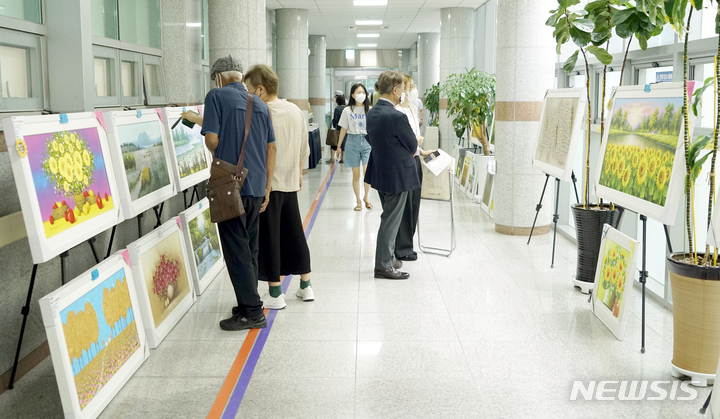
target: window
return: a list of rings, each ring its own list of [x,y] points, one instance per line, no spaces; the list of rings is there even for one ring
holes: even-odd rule
[[[605,112],[604,114],[606,118],[609,113],[607,110],[607,106],[612,96],[614,89],[620,85],[620,70],[612,71],[608,68],[606,75],[605,96],[604,106]],[[597,100],[595,108],[597,121],[600,122],[602,109],[598,106],[601,104],[602,96],[602,80],[603,74],[601,70],[597,74]]]
[[[117,0],[91,0],[91,8],[92,30],[93,35],[118,40],[118,20],[117,11],[118,9]]]
[[[154,48],[161,49],[161,34],[160,11],[159,0],[124,0],[119,2],[118,14],[119,20],[119,33],[121,41]]]
[[[24,20],[36,23],[42,23],[41,8],[41,0],[0,0],[0,15],[8,16],[12,18]]]
[[[717,104],[715,100],[715,94],[712,87],[706,89],[702,97],[702,105],[698,107],[698,114],[697,123],[699,127],[713,129],[714,127],[714,120],[717,109]],[[714,63],[699,63],[691,66],[692,70],[693,78],[696,82],[695,89],[698,89],[702,87],[706,78],[714,76],[715,70]]]
[[[656,47],[664,45],[670,45],[676,43],[676,36],[674,31],[670,25],[666,24],[663,28],[663,32],[659,35],[654,37],[648,40],[648,48]],[[630,51],[641,50],[639,42],[634,36],[631,40]]]
[[[209,32],[208,9],[208,0],[202,0],[201,14],[202,18],[201,17],[202,29],[201,33],[202,43],[202,59],[205,63],[209,61]]]
[[[43,110],[42,76],[40,54],[40,36],[0,29],[0,111],[7,110]]]
[[[671,62],[665,62],[661,63],[655,63],[647,65],[636,66],[636,84],[643,85],[654,83],[669,82],[673,82],[673,67]],[[656,64],[659,67],[651,67]]]
[[[705,38],[710,38],[716,36],[715,29],[715,20],[717,16],[717,4],[710,2],[706,2],[703,8],[701,18],[701,24],[700,37],[704,39]]]
[[[143,105],[142,82],[142,77],[141,68],[142,58],[141,54],[124,51],[120,51],[120,57],[122,97],[122,106]]]
[[[120,95],[118,91],[119,80],[118,79],[119,68],[118,59],[118,51],[113,49],[97,46],[93,46],[93,51],[94,59],[93,61],[94,67],[96,106],[117,106],[121,105]]]
[[[166,104],[165,85],[163,76],[162,61],[160,57],[144,55],[143,58],[143,73],[146,99],[148,105]]]

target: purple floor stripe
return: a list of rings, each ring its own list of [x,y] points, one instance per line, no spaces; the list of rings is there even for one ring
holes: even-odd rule
[[[258,361],[268,337],[278,311],[270,309],[267,318],[268,326],[261,330],[243,369],[223,414],[221,419],[234,419],[238,411],[245,393],[248,387]],[[335,168],[338,166],[333,166],[329,179],[322,192],[309,223],[305,231],[305,237],[308,238],[316,220],[318,214],[335,173]],[[284,278],[282,285],[282,292],[286,293],[293,275],[289,275]]]

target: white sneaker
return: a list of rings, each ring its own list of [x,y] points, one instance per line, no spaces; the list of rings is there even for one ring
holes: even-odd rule
[[[296,293],[296,296],[306,302],[310,301],[314,301],[314,293],[311,286],[306,287],[308,288],[302,289],[300,287]]]
[[[279,297],[274,298],[269,295],[264,298],[264,308],[280,310],[286,307],[285,295],[281,294]]]

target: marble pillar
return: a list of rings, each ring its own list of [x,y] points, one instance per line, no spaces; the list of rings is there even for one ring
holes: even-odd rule
[[[308,102],[309,97],[308,90],[308,9],[276,9],[277,36],[277,61],[275,69],[280,81],[279,96],[296,104],[307,116],[309,111]]]
[[[440,79],[441,83],[452,74],[466,72],[473,67],[474,12],[473,8],[442,8],[441,12],[440,65]],[[447,101],[441,94],[440,107],[440,132],[441,136],[440,147],[449,150],[452,144],[457,144],[457,136],[452,126],[452,120],[446,115]]]
[[[419,95],[424,98],[426,90],[440,81],[440,55],[441,35],[438,33],[421,33],[418,37],[417,49],[418,53],[418,71],[417,84]]]
[[[322,144],[324,144],[327,131],[325,118],[327,98],[326,100],[326,39],[324,35],[313,35],[308,37],[309,46],[310,52],[308,69],[309,75],[309,100],[314,116],[314,122],[319,125],[322,139]]]
[[[525,235],[529,233],[535,214],[535,208],[542,192],[545,175],[532,167],[532,160],[545,92],[554,87],[555,64],[556,58],[552,28],[546,26],[538,16],[544,16],[557,5],[553,0],[518,1],[514,0],[499,0],[497,10],[497,49],[495,151],[497,166],[494,191],[496,231],[504,234]],[[538,218],[534,235],[549,231],[554,204],[554,185],[549,185],[545,195],[544,204]]]
[[[166,92],[168,103],[179,104],[190,104],[203,102],[205,94],[204,77],[202,65],[202,29],[200,25],[202,17],[202,0],[161,0],[162,16],[162,31],[163,67],[167,92]]]
[[[265,0],[209,0],[208,5],[210,68],[218,58],[231,55],[241,63],[244,71],[256,64],[266,64],[267,57],[266,46],[266,13]]]

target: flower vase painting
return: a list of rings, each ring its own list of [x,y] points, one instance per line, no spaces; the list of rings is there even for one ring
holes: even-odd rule
[[[628,265],[630,253],[611,240],[607,240],[604,256],[603,254],[598,293],[598,297],[611,312],[614,317],[618,319],[625,289],[626,271]]]
[[[27,157],[29,161],[38,204],[43,222],[45,237],[50,238],[97,216],[112,210],[114,205],[98,132],[96,128],[81,129],[25,136],[24,140],[27,148]]]

